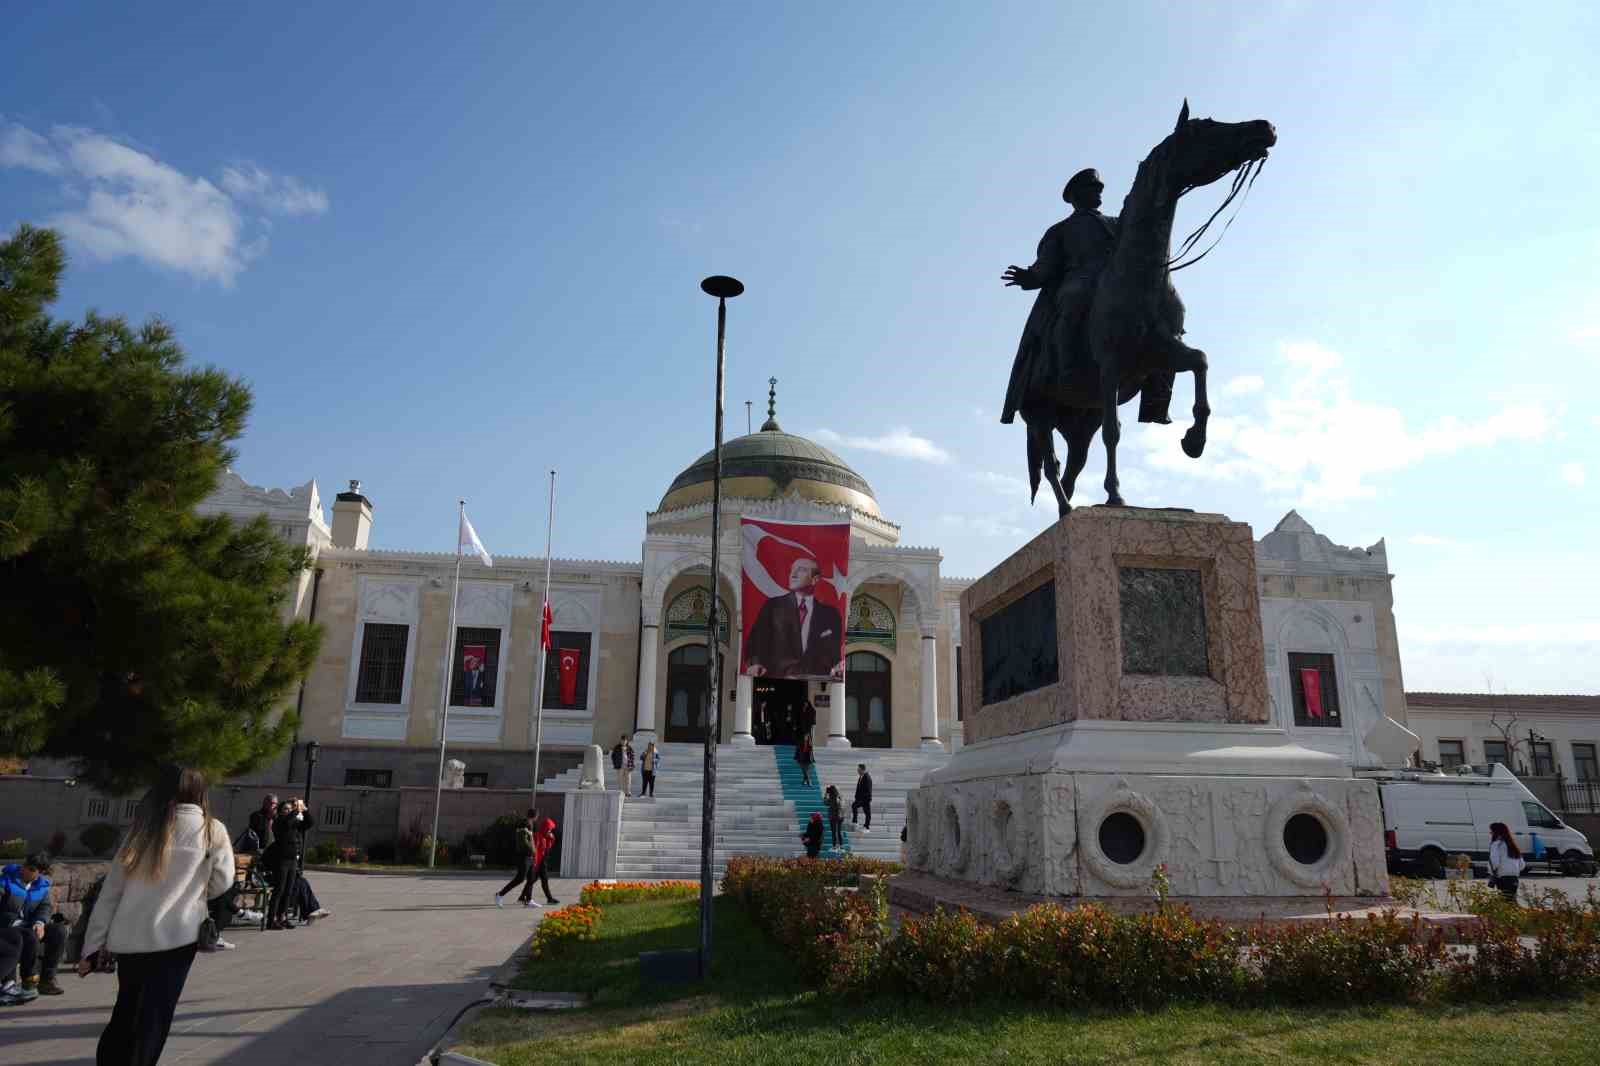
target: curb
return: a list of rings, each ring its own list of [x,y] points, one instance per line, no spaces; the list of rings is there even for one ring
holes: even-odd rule
[[[533,937],[531,932],[521,944],[492,974],[482,995],[462,1012],[433,1046],[418,1061],[417,1066],[495,1066],[482,1060],[459,1054],[450,1049],[460,1041],[460,1035],[465,1026],[486,1008],[497,1005],[497,1001],[504,999],[509,991],[509,983],[520,971],[530,951]]]
[[[468,878],[475,877],[501,877],[515,871],[511,868],[489,867],[482,869],[468,869],[444,868],[440,869],[414,868],[389,869],[357,868],[334,864],[308,864],[304,866],[304,870],[363,876],[439,876]]]

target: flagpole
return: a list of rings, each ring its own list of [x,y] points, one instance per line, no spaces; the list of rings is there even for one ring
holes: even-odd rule
[[[455,639],[457,606],[462,555],[460,540],[461,525],[464,520],[464,499],[458,501],[458,542],[452,591],[447,640],[443,658],[441,682],[441,704],[438,771],[436,775],[435,804],[428,862],[429,869],[434,868],[436,854],[442,790],[442,776],[445,759],[448,718],[448,706],[451,670],[451,659]]]
[[[539,664],[536,679],[534,706],[534,733],[533,744],[534,754],[532,792],[532,808],[537,809],[540,761],[542,746],[542,705],[546,678],[547,648],[544,636],[544,609],[548,606],[550,599],[552,560],[554,493],[556,471],[550,470],[549,504],[547,527],[546,566],[544,596],[539,615],[540,647]]]

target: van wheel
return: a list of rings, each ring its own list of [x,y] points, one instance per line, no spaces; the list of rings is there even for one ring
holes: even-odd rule
[[[1430,879],[1442,879],[1445,875],[1445,858],[1443,853],[1435,848],[1424,848],[1418,857],[1421,870],[1423,876]]]
[[[1574,877],[1583,876],[1591,868],[1587,856],[1573,848],[1563,855],[1562,872],[1565,876]]]

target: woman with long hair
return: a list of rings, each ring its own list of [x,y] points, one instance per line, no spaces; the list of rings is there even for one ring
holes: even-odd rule
[[[291,904],[297,897],[296,886],[305,833],[314,827],[314,821],[302,798],[283,800],[273,821],[273,841],[262,857],[273,877],[273,892],[267,929],[276,931],[297,928],[287,916]]]
[[[159,1060],[197,948],[200,925],[208,916],[207,901],[225,892],[234,881],[234,858],[226,827],[210,816],[207,779],[200,771],[166,765],[139,805],[130,831],[114,858],[90,917],[78,966],[80,977],[102,968],[115,957],[119,993],[111,1017],[98,1042],[96,1066],[150,1066]]]
[[[1490,824],[1489,870],[1494,884],[1508,901],[1516,903],[1520,875],[1525,865],[1521,852],[1506,823],[1496,822]]]

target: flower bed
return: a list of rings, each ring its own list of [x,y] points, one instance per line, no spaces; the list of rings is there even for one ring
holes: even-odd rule
[[[808,981],[834,994],[887,986],[936,1003],[1028,1001],[1070,1006],[1155,1007],[1173,1002],[1363,1004],[1575,994],[1600,987],[1600,902],[1576,903],[1546,896],[1508,916],[1485,912],[1471,934],[1470,951],[1449,954],[1440,931],[1392,911],[1359,919],[1336,917],[1321,925],[1235,927],[1195,917],[1185,906],[1167,905],[1158,885],[1154,910],[1122,916],[1090,903],[1073,908],[1043,903],[989,926],[963,910],[907,919],[891,931],[881,881],[860,892],[840,891],[867,873],[893,872],[893,865],[853,860],[732,859],[723,888],[746,908],[757,925],[790,951]],[[1535,947],[1521,937],[1538,936]]]
[[[656,882],[636,881],[623,881],[608,883],[596,881],[584,886],[580,895],[581,902],[600,906],[665,899],[687,899],[699,897],[700,882],[685,880],[672,880]]]
[[[546,914],[535,929],[530,948],[530,955],[535,958],[545,958],[564,952],[577,942],[597,940],[599,924],[602,914],[599,907],[580,902]]]

